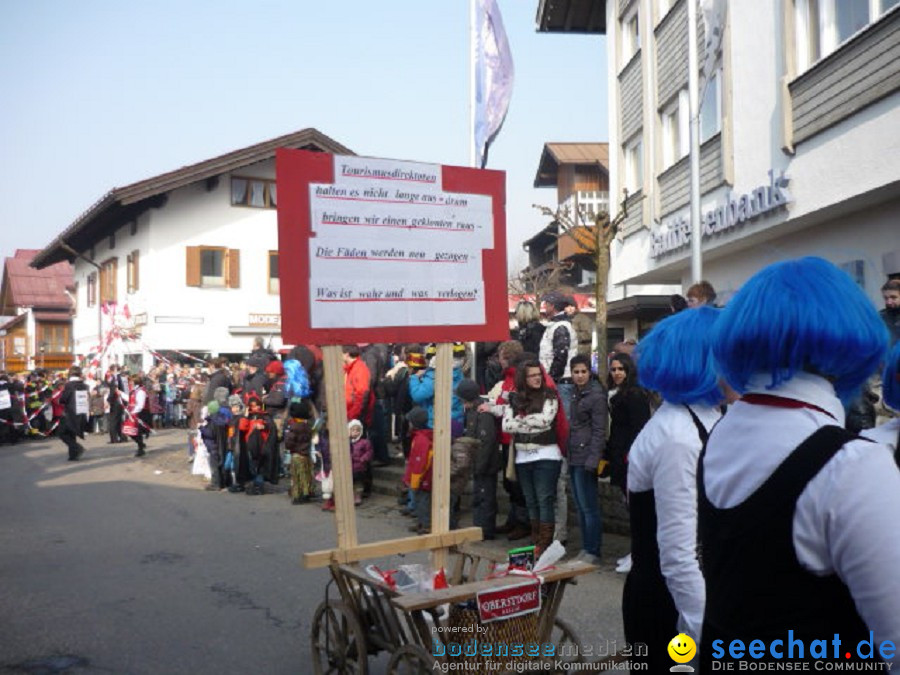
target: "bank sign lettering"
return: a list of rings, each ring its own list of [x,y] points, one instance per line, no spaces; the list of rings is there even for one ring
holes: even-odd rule
[[[736,197],[729,192],[725,204],[706,212],[702,217],[702,239],[731,230],[748,221],[785,206],[791,201],[790,196],[786,189],[789,182],[783,171],[776,178],[774,170],[768,170],[769,184],[756,188],[750,192]],[[651,258],[656,258],[689,245],[691,238],[691,225],[689,219],[682,215],[665,223],[652,237]]]
[[[537,579],[525,583],[483,591],[477,594],[477,603],[480,621],[484,623],[512,618],[540,610],[541,604],[540,583]]]

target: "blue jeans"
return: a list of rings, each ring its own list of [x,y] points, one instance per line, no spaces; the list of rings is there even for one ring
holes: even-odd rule
[[[557,482],[560,472],[561,462],[556,460],[538,460],[530,462],[516,464],[517,475],[524,494],[530,520],[551,523],[555,523],[555,511],[557,488]]]
[[[582,548],[591,555],[599,556],[602,537],[602,515],[598,505],[597,476],[595,472],[586,470],[581,466],[569,466],[569,473],[573,498],[578,509],[579,521],[583,542]]]
[[[562,404],[565,415],[567,419],[570,419],[570,413],[571,403],[574,396],[575,387],[574,383],[566,382],[568,383],[561,383],[557,384],[557,388]]]

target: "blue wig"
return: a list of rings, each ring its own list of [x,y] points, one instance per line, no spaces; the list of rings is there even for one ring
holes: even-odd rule
[[[289,359],[284,362],[284,368],[286,375],[285,394],[289,399],[294,397],[301,398],[307,398],[310,393],[310,388],[308,376],[306,372],[298,360],[293,359]]]
[[[900,340],[894,346],[889,353],[886,365],[883,374],[883,383],[882,394],[884,402],[894,410],[900,410]]]
[[[814,256],[771,264],[759,271],[740,289],[724,310],[712,333],[712,346],[719,370],[731,386],[740,393],[745,392],[749,379],[757,372],[772,376],[768,388],[773,388],[791,379],[797,372],[804,371],[829,378],[842,401],[850,400],[863,382],[877,370],[887,347],[887,330],[871,302],[848,275],[826,260]]]
[[[709,335],[721,311],[705,305],[696,309],[686,310],[665,319],[656,325],[637,347],[640,383],[647,388],[657,391],[665,401],[678,404],[689,404],[698,403],[715,405],[724,398],[718,386],[718,380],[710,347]]]

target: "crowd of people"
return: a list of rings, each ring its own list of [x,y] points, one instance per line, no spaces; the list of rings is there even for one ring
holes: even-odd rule
[[[900,476],[896,463],[900,401],[900,280],[889,280],[882,289],[886,307],[879,314],[848,276],[823,259],[807,258],[772,265],[759,272],[720,310],[712,285],[702,281],[671,301],[671,313],[638,342],[623,342],[598,362],[573,298],[555,291],[542,297],[542,310],[524,299],[518,304],[509,341],[477,344],[474,356],[463,342],[452,345],[450,527],[458,527],[463,493],[472,491],[472,520],[486,538],[528,539],[540,550],[569,538],[569,521],[577,526],[582,544],[577,559],[601,562],[603,518],[598,499],[598,481],[609,479],[629,508],[632,552],[616,564],[627,575],[622,608],[627,641],[647,643],[649,672],[668,670],[667,641],[681,631],[697,639],[702,668],[710,669],[713,641],[783,638],[787,630],[814,640],[839,628],[848,635],[900,641],[900,537],[892,526],[900,512]],[[25,379],[0,375],[0,431],[6,441],[28,429],[43,435],[57,428],[73,462],[84,452],[78,440],[87,431],[110,434],[110,444],[132,439],[143,457],[146,435],[161,425],[187,428],[189,457],[202,449],[209,465],[209,490],[257,494],[286,477],[294,505],[320,500],[323,510],[333,510],[330,443],[328,439],[321,354],[314,346],[297,346],[283,361],[259,342],[240,369],[216,358],[207,368],[161,365],[150,373],[128,376],[115,366],[94,379],[72,367],[68,381],[34,373]],[[345,400],[355,504],[371,494],[374,467],[404,462],[401,511],[412,518],[411,532],[430,531],[435,408],[436,346],[366,344],[343,347]],[[851,413],[862,398],[890,420],[876,427],[876,413],[859,418]],[[498,514],[498,486],[507,491],[509,508]]]

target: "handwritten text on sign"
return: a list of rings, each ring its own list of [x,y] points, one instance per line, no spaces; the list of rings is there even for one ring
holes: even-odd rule
[[[477,602],[480,622],[484,623],[511,618],[540,610],[541,604],[540,582],[536,579],[522,584],[483,591],[477,594]]]
[[[309,238],[311,327],[317,328],[346,328],[413,325],[471,325],[485,322],[485,299],[482,269],[482,250],[493,247],[493,209],[491,196],[441,191],[442,166],[409,162],[359,157],[334,156],[334,184],[309,184],[311,224],[315,236]]]

